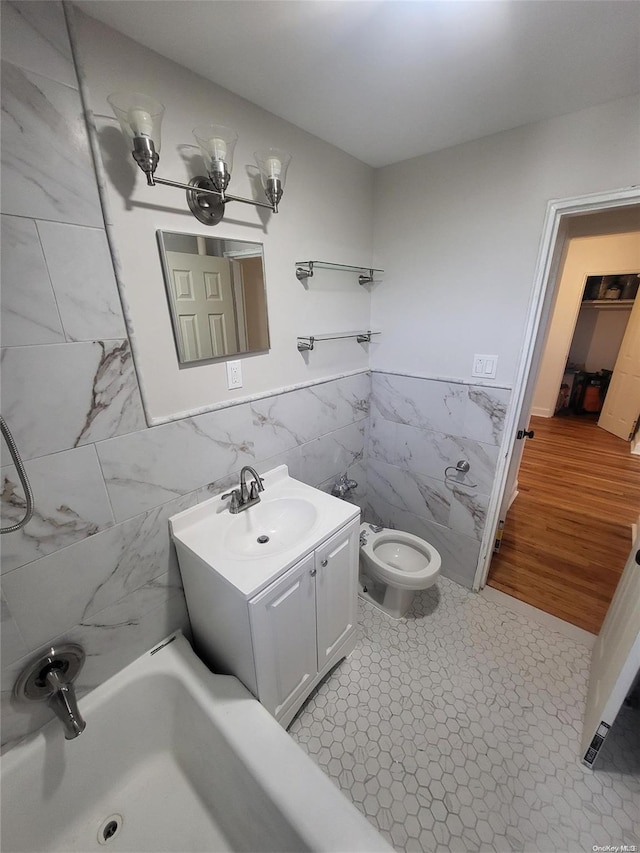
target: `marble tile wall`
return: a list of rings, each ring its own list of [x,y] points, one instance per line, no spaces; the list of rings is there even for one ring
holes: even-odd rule
[[[81,696],[178,627],[188,630],[188,619],[175,553],[169,542],[167,518],[237,481],[243,463],[265,470],[285,462],[293,475],[326,489],[345,471],[359,481],[358,498],[366,496],[365,454],[370,390],[369,373],[357,374],[161,426],[147,429],[109,251],[62,8],[58,2],[3,2],[2,137],[2,412],[19,446],[35,493],[36,513],[24,530],[2,536],[2,592],[0,600],[2,746],[6,748],[51,718],[46,705],[18,706],[10,695],[17,675],[33,654],[61,639],[82,643],[88,656],[77,686]],[[24,498],[6,447],[2,447],[1,522],[8,525],[23,516]]]
[[[174,551],[168,538],[167,517],[236,483],[241,466],[248,463],[264,471],[285,462],[294,476],[328,491],[343,472],[358,482],[353,498],[372,519],[426,536],[442,552],[445,575],[469,587],[475,569],[508,395],[505,391],[381,373],[350,375],[147,429],[109,251],[62,9],[58,2],[8,2],[3,3],[2,150],[2,412],[20,447],[35,494],[36,513],[25,529],[2,537],[2,591],[0,599],[2,745],[6,748],[50,718],[47,706],[19,707],[10,696],[14,681],[28,659],[56,640],[79,641],[89,654],[78,685],[80,694],[93,688],[176,628],[188,629],[188,618]],[[2,524],[12,523],[23,514],[24,500],[14,467],[3,446],[1,496]],[[462,457],[471,462],[469,475],[445,480],[444,467]]]
[[[492,489],[509,394],[507,390],[419,378],[375,371],[372,376],[372,391],[367,460],[367,490],[365,516],[368,520],[405,530],[427,539],[442,553],[442,573],[468,588],[472,586],[485,524],[489,496]],[[470,463],[469,473],[461,474],[451,469],[445,477],[445,469],[463,459]]]

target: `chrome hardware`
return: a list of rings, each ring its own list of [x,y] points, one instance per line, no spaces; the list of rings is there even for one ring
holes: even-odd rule
[[[230,492],[222,495],[222,499],[231,498],[231,502],[229,508],[230,514],[236,514],[245,510],[260,501],[260,497],[259,492],[264,491],[263,479],[258,474],[255,469],[250,466],[245,466],[241,469],[240,480],[240,485],[239,489],[234,489]],[[248,489],[246,479],[247,473],[251,474],[253,480]]]
[[[459,474],[466,474],[470,469],[470,463],[466,460],[459,460],[454,467],[453,465],[445,467],[445,480],[452,475],[448,475],[448,471],[452,470]],[[458,482],[462,485],[472,488],[476,488],[478,484],[472,484],[464,482],[463,480],[459,478],[454,482]]]
[[[328,564],[328,559],[325,559],[321,561],[321,565],[322,567],[326,567]]]
[[[73,682],[77,677],[84,663],[85,653],[80,646],[73,644],[65,644],[56,648],[51,647],[48,652],[36,659],[22,672],[14,687],[14,694],[17,699],[23,701],[41,701],[48,700],[50,706],[62,723],[66,739],[73,739],[84,731],[86,724],[78,709]]]
[[[297,348],[300,352],[313,351],[316,342],[323,341],[351,338],[355,338],[358,343],[367,343],[371,342],[371,335],[382,334],[378,331],[370,330],[361,330],[359,331],[339,332],[314,335],[298,336],[297,341]]]
[[[363,530],[360,533],[359,543],[360,547],[365,546],[367,541],[366,537],[366,534]]]
[[[383,531],[384,529],[383,525],[368,524],[371,531],[375,533],[379,533]]]
[[[310,570],[310,575],[313,577],[315,577],[317,573],[317,571],[314,567],[314,569]]]
[[[351,490],[357,488],[358,484],[355,480],[349,478],[345,472],[334,485],[330,493],[334,496],[344,499]]]
[[[237,514],[240,510],[240,492],[238,489],[234,489],[229,493],[223,494],[222,499],[232,498],[231,499],[229,510],[231,514]]]
[[[372,283],[375,278],[374,273],[378,274],[382,274],[384,270],[374,268],[370,266],[359,266],[320,261],[302,261],[296,263],[296,277],[301,281],[314,276],[314,266],[320,269],[359,273],[358,282],[361,285]]]

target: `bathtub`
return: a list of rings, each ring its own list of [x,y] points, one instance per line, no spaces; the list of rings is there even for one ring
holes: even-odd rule
[[[183,853],[194,851],[369,851],[391,851],[386,842],[241,684],[231,676],[213,675],[197,657],[182,634],[177,633],[80,700],[79,706],[88,728],[75,740],[65,741],[60,721],[54,720],[29,740],[13,748],[2,759],[2,805],[1,848],[4,853],[47,851]]]

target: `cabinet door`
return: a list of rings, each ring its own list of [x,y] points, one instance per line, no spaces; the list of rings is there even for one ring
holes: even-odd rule
[[[310,554],[265,590],[249,602],[252,638],[254,651],[259,701],[276,717],[302,694],[317,673],[315,593],[315,578],[314,555]]]
[[[316,573],[316,609],[318,645],[318,670],[321,670],[341,644],[355,628],[357,623],[357,582],[359,547],[358,542],[359,523],[357,519],[328,540],[315,551]]]

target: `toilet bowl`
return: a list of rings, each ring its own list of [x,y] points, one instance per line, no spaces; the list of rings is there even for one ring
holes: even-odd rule
[[[394,618],[400,618],[410,606],[416,592],[432,586],[440,573],[441,557],[437,550],[423,539],[414,535],[393,529],[376,527],[364,522],[360,529],[360,575],[359,594]]]

